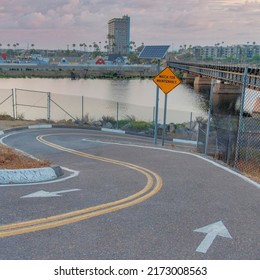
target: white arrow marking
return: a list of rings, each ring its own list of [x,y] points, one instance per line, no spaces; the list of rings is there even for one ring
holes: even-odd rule
[[[206,233],[207,234],[206,236],[197,248],[196,250],[197,252],[206,253],[209,248],[213,242],[214,240],[218,235],[222,237],[231,238],[232,240],[232,237],[229,232],[221,220],[218,222],[214,223],[198,229],[194,230],[196,232]]]
[[[31,198],[48,197],[57,197],[61,196],[62,193],[72,192],[81,190],[79,189],[71,189],[69,190],[65,190],[53,192],[48,192],[43,190],[27,195],[20,197],[23,198]]]

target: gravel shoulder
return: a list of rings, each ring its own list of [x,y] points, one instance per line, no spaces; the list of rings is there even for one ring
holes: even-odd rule
[[[50,162],[46,160],[37,160],[30,157],[13,149],[0,144],[0,169],[21,169],[40,168],[47,167],[51,166],[51,162]],[[34,121],[15,120],[0,120],[0,131],[20,127],[31,125],[38,123]]]

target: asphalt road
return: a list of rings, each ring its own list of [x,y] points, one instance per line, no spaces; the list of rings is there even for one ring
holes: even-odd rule
[[[40,158],[47,158],[55,164],[80,172],[78,176],[66,179],[70,172],[66,171],[62,180],[49,183],[18,186],[10,186],[0,187],[0,259],[21,259],[25,260],[40,259],[136,259],[182,259],[222,259],[260,259],[260,188],[202,158],[168,148],[154,147],[151,140],[125,135],[119,135],[87,130],[65,129],[47,129],[43,130],[26,130],[5,136],[3,142]],[[41,191],[50,192],[48,197],[37,197],[36,193]]]

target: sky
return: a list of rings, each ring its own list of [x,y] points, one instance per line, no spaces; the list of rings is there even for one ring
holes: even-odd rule
[[[217,43],[222,45],[245,44],[255,42],[260,45],[260,0],[161,0],[41,0],[0,0],[0,40],[1,48],[6,48],[8,44],[12,45],[18,43],[20,48],[25,48],[34,44],[34,48],[44,49],[71,49],[74,43],[77,49],[80,43],[84,43],[88,46],[92,44],[101,42],[100,46],[104,46],[108,32],[108,21],[113,18],[120,18],[124,15],[130,16],[130,40],[135,42],[136,46],[145,45],[170,45],[172,50],[179,49],[180,45],[192,45],[211,46]]]

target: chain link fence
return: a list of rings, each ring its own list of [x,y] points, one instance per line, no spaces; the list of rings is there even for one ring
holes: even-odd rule
[[[212,156],[217,160],[221,160],[235,168],[244,174],[259,182],[260,182],[260,92],[254,89],[249,88],[249,80],[246,68],[245,70],[243,85],[241,88],[241,94],[232,95],[231,93],[224,95],[218,93],[214,93],[214,82],[212,82],[209,105],[209,114],[207,119],[202,119],[199,121],[198,138],[198,151]]]
[[[208,124],[204,121],[199,122],[199,126],[198,145],[197,147],[199,152],[214,156],[215,159],[224,161],[226,163],[233,166],[235,162],[235,156],[237,140],[237,132],[239,119],[238,116],[226,115],[215,115],[210,118],[210,125],[208,135],[207,134]]]
[[[0,114],[14,116],[14,102],[13,98],[14,98],[13,90],[5,89],[3,90],[1,90],[0,99]]]
[[[151,136],[154,134],[155,107],[144,106],[108,100],[92,98],[84,96],[74,96],[47,92],[22,89],[13,89],[11,90],[0,90],[0,114],[6,114],[12,116],[13,119],[28,120],[36,120],[50,123],[77,124],[119,129],[138,132],[147,134]],[[201,116],[201,113],[173,110],[167,110],[167,137],[185,139],[197,141],[197,125],[196,118]],[[162,125],[163,121],[164,110],[159,107],[158,120],[159,126],[157,135],[161,136],[163,129]]]
[[[248,174],[260,181],[260,92],[250,88],[246,87],[249,82],[248,78],[246,75],[244,84],[245,84],[242,94],[241,99],[241,107],[238,131],[237,146],[235,160],[235,167],[237,168],[246,174]]]

